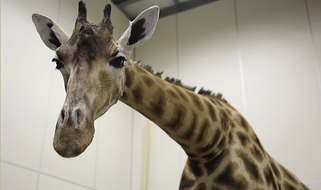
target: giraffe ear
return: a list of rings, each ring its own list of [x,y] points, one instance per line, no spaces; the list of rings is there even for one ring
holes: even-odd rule
[[[50,19],[44,16],[37,14],[32,14],[32,19],[39,34],[42,40],[48,48],[55,51],[58,47],[69,39],[69,36],[59,27],[60,26]]]
[[[129,26],[122,36],[119,38],[118,43],[122,49],[129,53],[132,49],[139,46],[146,41],[151,37],[156,27],[159,17],[159,7],[157,6],[152,6],[141,13],[132,21],[130,22]]]

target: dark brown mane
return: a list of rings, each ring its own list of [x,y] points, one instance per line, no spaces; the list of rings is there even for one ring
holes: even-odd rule
[[[213,92],[209,90],[204,90],[202,87],[198,92],[198,94],[211,97],[222,101],[226,103],[228,102],[226,100],[221,93],[213,93]],[[163,79],[168,82],[186,89],[191,91],[195,92],[196,88],[196,85],[195,87],[187,86],[183,84],[182,84],[181,80],[173,78],[167,77]],[[162,76],[163,72],[154,72],[154,71],[151,66],[142,64],[139,62],[137,62],[137,65],[146,70],[152,74],[158,77],[162,78]]]

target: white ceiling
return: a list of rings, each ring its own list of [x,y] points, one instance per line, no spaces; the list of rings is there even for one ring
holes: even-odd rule
[[[209,3],[219,0],[112,0],[114,4],[120,8],[127,16],[130,19],[132,19],[136,16],[143,10],[149,7],[154,5],[158,5],[161,9],[160,17],[162,18],[163,17],[178,13],[179,12],[194,8]]]

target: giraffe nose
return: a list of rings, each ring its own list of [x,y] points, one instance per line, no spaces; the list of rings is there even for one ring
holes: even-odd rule
[[[86,116],[86,107],[81,107],[80,105],[72,106],[67,105],[63,107],[60,113],[57,123],[53,142],[53,146],[56,152],[60,155],[64,157],[73,157],[77,156],[83,152],[87,148],[91,142],[93,138],[94,132],[94,121],[90,117]]]
[[[79,108],[68,109],[66,108],[62,109],[61,114],[60,112],[61,122],[62,124],[66,124],[68,126],[72,126],[76,124],[76,126],[81,124],[81,123],[84,118],[84,112],[83,108],[81,108],[77,107]],[[65,111],[68,110],[70,111]]]

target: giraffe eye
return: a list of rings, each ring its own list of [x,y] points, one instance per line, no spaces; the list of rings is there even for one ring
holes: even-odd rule
[[[114,67],[117,68],[122,68],[124,65],[125,60],[126,62],[126,58],[123,56],[118,56],[120,57],[115,57],[115,58],[111,60],[109,64]]]

